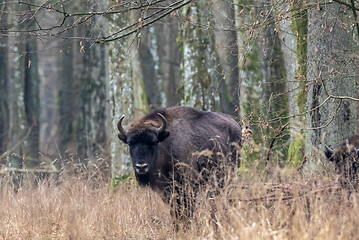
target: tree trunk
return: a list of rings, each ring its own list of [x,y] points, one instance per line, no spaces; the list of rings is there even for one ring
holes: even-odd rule
[[[172,106],[179,105],[182,96],[179,92],[180,68],[180,52],[177,43],[178,31],[179,25],[178,20],[178,16],[167,16],[162,20],[154,24],[154,29],[156,36],[156,45],[158,60],[158,79],[160,79],[162,83],[162,86],[165,97],[165,103],[164,105],[168,107]],[[173,0],[170,1],[174,2]]]
[[[107,72],[106,74],[107,66],[106,62],[107,52],[106,45],[102,44],[95,44],[84,40],[82,43],[82,57],[83,59],[80,79],[80,100],[79,98],[80,113],[78,117],[77,131],[78,143],[78,153],[81,159],[82,163],[86,165],[95,161],[101,153],[106,153],[106,115],[107,86],[106,82]],[[84,32],[86,37],[99,37],[104,36],[102,32],[105,28],[105,19],[101,16],[96,16],[88,23],[91,25],[84,25]],[[94,2],[90,1],[89,3],[91,8],[95,11],[101,11]]]
[[[329,95],[340,96],[356,97],[357,91],[355,80],[355,66],[352,55],[354,50],[353,41],[353,32],[349,32],[351,28],[346,22],[348,15],[344,5],[333,2],[333,3],[319,6],[308,10],[308,67],[307,71],[308,89],[307,103],[308,111],[307,117],[306,154],[309,159],[308,169],[311,171],[318,170],[318,161],[320,153],[323,151],[324,144],[331,145],[335,145],[339,143],[344,139],[356,133],[357,116],[355,102],[349,100],[332,98],[325,102]],[[318,1],[310,1],[315,5]]]
[[[291,9],[291,11],[281,12],[277,14],[280,25],[281,48],[284,56],[286,73],[289,111],[289,116],[293,116],[289,119],[290,123],[290,146],[289,144],[287,163],[293,165],[297,165],[301,164],[304,156],[305,141],[304,124],[305,117],[302,115],[305,111],[305,105],[306,63],[307,45],[306,41],[307,37],[307,11],[304,1],[299,1],[295,4],[285,3],[282,9]]]
[[[138,42],[144,40],[141,36],[141,40],[136,37],[135,39],[135,43],[132,44],[131,49],[132,55],[131,59],[132,75],[133,86],[134,102],[134,119],[138,119],[142,117],[149,112],[149,108],[148,110],[149,105],[155,107],[159,107],[160,92],[157,88],[155,80],[154,66],[152,56],[147,47],[143,44]],[[149,60],[145,63],[144,59]],[[139,44],[142,47],[138,47]]]
[[[267,123],[263,130],[264,137],[267,141],[267,147],[279,130],[287,121],[280,118],[288,115],[288,101],[286,91],[286,74],[283,56],[281,49],[280,40],[275,29],[275,24],[273,15],[271,11],[272,6],[270,0],[259,0],[257,3],[257,15],[261,23],[259,31],[260,31],[258,39],[260,65],[262,76],[261,86],[262,92],[263,109],[262,113],[264,117],[264,122]],[[270,152],[277,148],[280,152],[285,154],[282,143],[286,141],[288,137],[285,133],[281,133],[281,138],[276,140],[276,146],[271,148]]]
[[[281,51],[282,49],[284,59],[286,76],[288,97],[289,113],[290,116],[295,115],[299,113],[299,109],[296,97],[298,93],[299,89],[299,84],[296,80],[296,69],[298,69],[298,64],[296,52],[297,42],[296,36],[292,31],[290,23],[291,19],[289,18],[290,14],[286,12],[285,15],[281,16],[281,20],[279,21],[280,25],[280,35],[282,38],[280,42],[281,44]],[[291,126],[291,137],[293,137],[296,132],[296,128],[292,128],[297,124],[298,118],[290,118]],[[290,6],[289,3],[285,3],[286,4],[282,7],[287,10]]]
[[[151,51],[153,48],[152,44],[154,36],[151,36],[150,32],[151,28],[153,32],[152,25],[151,27],[140,29],[138,33],[133,37],[133,41],[131,47],[131,60],[132,74],[134,101],[134,110],[135,112],[134,119],[138,119],[148,113],[149,107],[156,108],[161,107],[161,97],[155,70],[155,64],[153,55]],[[141,14],[137,11],[131,13],[131,18],[135,23],[139,19],[147,16]]]
[[[142,111],[142,114],[146,113],[148,106],[155,108],[161,107],[161,92],[159,88],[155,70],[155,64],[153,56],[151,52],[152,47],[152,38],[155,38],[149,31],[154,27],[149,27],[141,30],[140,29],[141,35],[140,39],[136,37],[134,42],[131,47],[134,57],[133,62],[135,61],[139,62],[134,64],[139,66],[133,69],[134,77],[134,94],[141,98],[141,101],[137,101],[135,96],[135,109]]]
[[[38,66],[40,81],[41,83],[39,87],[40,101],[40,151],[46,155],[50,155],[53,161],[58,153],[58,143],[60,134],[59,133],[59,106],[57,102],[60,86],[63,79],[63,68],[62,59],[63,55],[61,49],[57,46],[62,46],[63,41],[61,38],[49,36],[43,36],[42,38],[37,40],[38,49],[43,51],[38,51]],[[58,14],[51,13],[47,11],[38,11],[36,18],[37,22],[44,28],[50,28],[54,22],[59,22],[63,16]],[[47,33],[52,33],[57,32],[54,30]]]
[[[122,115],[126,116],[123,122],[124,125],[132,120],[133,112],[133,96],[131,76],[131,61],[129,55],[130,43],[131,39],[121,39],[123,40],[110,42],[109,47],[109,72],[108,76],[109,86],[110,114],[110,123],[109,132],[111,147],[111,173],[113,180],[129,172],[131,165],[128,149],[128,147],[119,140],[117,136],[118,135],[117,124]],[[124,26],[129,21],[129,17],[123,16],[119,17],[114,15],[111,20],[110,25],[110,31],[113,32]]]
[[[30,37],[26,42],[25,57],[23,63],[23,68],[25,69],[24,76],[24,99],[25,111],[27,123],[27,127],[31,129],[28,140],[29,141],[28,152],[30,157],[29,161],[25,161],[25,163],[28,167],[33,168],[39,166],[40,162],[39,158],[40,142],[40,112],[39,91],[39,87],[40,81],[38,71],[37,43],[36,39]],[[27,155],[25,160],[28,160]]]
[[[226,102],[230,105],[227,107],[223,107],[223,110],[228,113],[234,115],[239,116],[239,108],[240,104],[239,100],[240,96],[240,84],[238,64],[238,53],[237,36],[233,1],[222,1],[212,0],[212,5],[214,25],[214,33],[217,53],[220,61],[222,72],[222,80],[219,81],[227,84]],[[221,101],[224,102],[223,96]]]
[[[75,86],[74,81],[75,75],[74,71],[75,67],[75,63],[74,59],[76,54],[78,54],[75,47],[75,43],[69,39],[65,39],[63,42],[64,47],[63,48],[62,62],[63,70],[62,74],[63,78],[61,82],[59,93],[59,134],[60,132],[59,141],[59,150],[61,159],[65,159],[69,157],[70,154],[76,152],[74,140],[72,136],[74,128],[74,109],[76,101],[75,100],[77,97],[74,90]],[[65,37],[72,36],[74,32],[71,28],[66,32]],[[60,167],[62,163],[58,161],[56,166]]]
[[[0,20],[2,24],[0,26],[0,157],[7,149],[9,138],[9,113],[8,90],[9,92],[8,85],[8,60],[9,62],[8,53],[8,39],[6,35],[1,32],[8,29],[8,21],[7,10],[8,10],[6,1],[0,1],[0,5],[2,8],[2,12],[0,15]]]
[[[25,141],[28,134],[32,129],[26,126],[24,99],[24,59],[25,45],[23,42],[26,37],[24,37],[19,34],[15,34],[10,36],[9,35],[8,48],[10,49],[8,57],[11,64],[8,65],[9,71],[9,111],[10,115],[9,130],[9,144],[8,149],[11,154],[9,157],[9,166],[15,168],[23,168],[23,156],[25,153]],[[16,25],[15,30],[21,30],[19,24],[20,20],[17,16],[9,15],[9,22]],[[22,10],[19,6],[9,5],[9,11],[17,11]],[[18,184],[20,179],[15,175],[13,179],[16,186]]]
[[[277,34],[275,33],[274,20],[272,14],[270,13],[271,1],[269,0],[260,0],[258,3],[258,14],[261,15],[267,16],[260,29],[261,33],[258,38],[259,50],[260,48],[259,54],[261,65],[262,80],[263,96],[264,110],[263,112],[266,120],[270,120],[283,114],[283,111],[287,111],[285,98],[284,95],[286,89],[285,78],[285,71],[283,57],[280,46],[280,41]]]
[[[179,92],[182,96],[181,106],[182,105],[192,106],[203,110],[207,110],[211,109],[211,89],[212,79],[210,78],[208,65],[209,61],[209,53],[205,50],[209,49],[209,38],[205,34],[203,30],[196,26],[201,26],[203,20],[201,13],[205,5],[199,3],[197,4],[184,7],[182,11],[183,16],[186,18],[186,24],[181,25],[178,40],[179,45],[180,43],[181,55],[181,87]],[[192,23],[188,24],[188,22],[194,22],[195,24]]]

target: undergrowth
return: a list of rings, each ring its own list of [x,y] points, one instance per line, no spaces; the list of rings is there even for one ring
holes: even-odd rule
[[[198,195],[193,218],[177,231],[174,226],[174,220],[171,216],[169,206],[162,201],[158,194],[147,188],[140,188],[132,177],[119,181],[116,187],[111,186],[111,181],[107,178],[89,179],[88,175],[62,175],[56,178],[50,176],[33,184],[22,184],[15,192],[10,176],[5,176],[1,179],[0,198],[0,239],[352,239],[359,236],[359,210],[358,193],[340,188],[335,180],[325,177],[305,179],[294,169],[272,169],[268,171],[243,171],[221,190],[218,196],[208,199],[205,191]]]

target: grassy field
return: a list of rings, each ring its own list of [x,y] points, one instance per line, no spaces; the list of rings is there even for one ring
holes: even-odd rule
[[[225,187],[217,198],[208,201],[204,195],[199,197],[194,217],[189,225],[176,232],[168,205],[163,203],[159,196],[148,189],[138,187],[134,180],[130,179],[120,183],[116,190],[111,190],[109,181],[101,180],[94,181],[72,176],[64,177],[59,185],[51,181],[40,181],[37,186],[23,185],[16,193],[6,177],[2,178],[0,196],[0,239],[327,239],[357,239],[359,235],[359,195],[339,188],[334,180],[321,178],[317,179],[305,179],[293,170],[282,170],[270,173],[260,172],[251,172],[243,173],[229,185]],[[217,217],[217,227],[211,221],[212,212]]]

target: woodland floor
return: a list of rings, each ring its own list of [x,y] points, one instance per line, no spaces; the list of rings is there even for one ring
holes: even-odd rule
[[[258,172],[254,173],[250,172],[244,173],[221,191],[220,195],[210,202],[203,194],[199,199],[193,219],[186,227],[181,226],[179,232],[175,230],[168,206],[164,204],[157,194],[146,188],[139,188],[134,180],[130,178],[121,182],[115,190],[111,190],[109,181],[99,180],[95,181],[72,176],[65,177],[56,184],[53,180],[40,181],[36,186],[24,185],[15,192],[10,180],[6,177],[1,178],[0,201],[0,239],[327,239],[356,239],[359,235],[359,194],[339,188],[335,180],[323,178],[305,179],[293,169],[288,169],[270,173]],[[211,223],[214,203],[217,226]]]

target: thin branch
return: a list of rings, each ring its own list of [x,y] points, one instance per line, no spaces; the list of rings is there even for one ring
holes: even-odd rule
[[[355,1],[351,0],[352,4],[352,5],[348,3],[344,2],[340,0],[333,0],[333,1],[346,6],[352,9],[354,10],[352,11],[359,11],[359,8],[357,8],[354,6],[354,2]]]
[[[182,0],[176,2],[171,4],[165,8],[163,8],[160,10],[142,19],[142,22],[146,21],[146,20],[151,18],[156,15],[168,9],[169,8],[171,8],[176,5],[184,1]],[[131,28],[137,25],[138,23],[136,22],[132,24],[123,28],[116,32],[108,36],[104,37],[103,38],[103,39],[107,39],[118,34]]]
[[[92,12],[84,12],[70,13],[66,12],[62,3],[62,10],[60,10],[50,6],[44,6],[44,4],[40,5],[28,3],[20,1],[18,3],[29,6],[50,11],[53,11],[62,14],[66,15],[66,17],[86,16],[93,15],[108,15],[121,13],[126,12],[133,10],[143,9],[157,4],[165,1],[167,0],[156,0],[158,1],[149,2],[146,4],[142,4],[139,6],[134,7],[130,7],[123,9],[115,11],[110,10],[117,6],[113,6],[108,9],[104,11]]]
[[[180,6],[175,7],[159,16],[156,18],[150,21],[140,25],[140,26],[133,30],[129,32],[114,38],[106,39],[102,39],[94,41],[97,43],[104,43],[114,41],[128,36],[136,32],[140,29],[145,27],[159,20],[168,15],[172,12],[183,7],[184,6],[192,2],[192,0],[190,0],[178,5]]]
[[[33,18],[36,13],[41,9],[49,11],[52,11],[64,15],[62,20],[60,24],[50,27],[46,28],[42,28],[40,25],[39,28],[31,30],[13,30],[9,29],[1,32],[33,32],[46,31],[50,31],[57,28],[61,28],[64,24],[67,18],[72,17],[78,17],[85,16],[90,17],[98,15],[109,15],[127,12],[132,10],[143,9],[147,8],[156,4],[166,1],[167,0],[158,0],[156,1],[150,2],[146,4],[142,4],[141,6],[131,7],[115,11],[111,11],[115,6],[110,7],[110,8],[105,11],[93,12],[84,12],[70,13],[66,12],[65,8],[61,0],[61,6],[62,10],[60,10],[50,6],[45,6],[44,7],[45,3],[41,5],[34,4],[21,1],[17,2],[18,4],[22,4],[27,6],[36,8],[35,13],[32,17]],[[166,7],[160,8],[164,10],[168,7]],[[52,37],[56,34],[51,34]],[[62,31],[58,33],[57,34],[64,32]]]
[[[329,125],[334,119],[338,112],[342,102],[342,100],[341,100],[338,105],[335,111],[335,112],[329,121],[324,125],[318,127],[308,128],[305,129],[309,130],[315,130],[324,128],[328,126],[329,126]]]
[[[9,172],[29,173],[57,173],[61,172],[59,170],[41,169],[35,169],[17,168],[9,168],[7,167],[0,170],[0,174],[5,174]]]
[[[290,122],[288,122],[282,126],[278,131],[276,135],[272,140],[270,144],[269,149],[267,155],[267,159],[266,164],[267,166],[270,159],[270,156],[272,152],[273,147],[276,140],[280,135],[282,135],[283,132],[285,128],[287,128]]]
[[[325,84],[322,83],[323,86],[325,91],[328,96],[321,104],[313,108],[298,114],[294,114],[289,116],[281,117],[274,118],[269,120],[268,123],[272,123],[281,120],[285,120],[290,118],[294,118],[300,116],[306,115],[306,114],[314,111],[321,107],[327,102],[331,99],[348,100],[359,102],[359,99],[357,98],[346,96],[340,96],[329,94],[326,88]]]
[[[7,157],[22,143],[27,139],[31,132],[34,125],[34,124],[30,126],[26,134],[25,134],[23,138],[22,138],[9,150],[3,153],[0,157],[0,159],[6,158]]]

